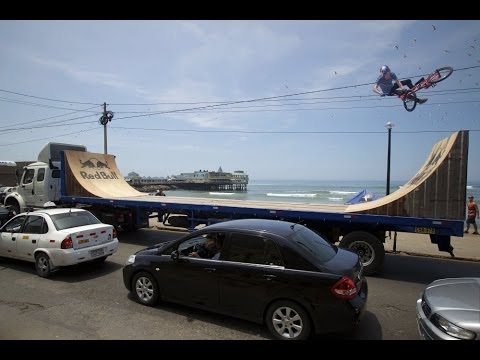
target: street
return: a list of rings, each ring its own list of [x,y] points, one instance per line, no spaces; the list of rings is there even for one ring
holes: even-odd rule
[[[122,267],[129,255],[147,246],[180,237],[185,233],[145,229],[132,233],[119,233],[120,246],[118,252],[101,264],[85,264],[61,270],[48,279],[37,277],[34,264],[0,257],[0,339],[22,340],[31,339],[51,340],[56,339],[71,340],[110,339],[147,340],[192,340],[196,339],[235,340],[250,340],[271,339],[266,328],[260,325],[174,304],[161,303],[154,308],[146,307],[135,302],[124,286],[122,275]],[[472,276],[480,275],[480,262],[387,254],[382,273],[368,278],[369,292],[367,311],[361,322],[349,339],[419,340],[415,315],[415,305],[417,297],[425,285],[438,278]]]

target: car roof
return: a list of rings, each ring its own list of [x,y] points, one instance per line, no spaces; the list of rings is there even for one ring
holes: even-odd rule
[[[255,231],[262,232],[273,233],[277,234],[281,236],[289,236],[292,232],[294,223],[280,220],[262,219],[240,219],[236,220],[231,220],[218,223],[209,226],[204,228],[205,229],[218,231],[245,230]]]
[[[42,214],[53,215],[71,212],[78,212],[87,211],[83,209],[73,208],[52,208],[50,209],[39,209],[34,211],[28,212],[24,212],[24,214],[28,213],[29,214]]]

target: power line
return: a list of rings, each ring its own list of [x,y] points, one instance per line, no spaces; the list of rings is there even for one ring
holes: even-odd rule
[[[249,113],[272,112],[281,112],[304,111],[314,111],[337,110],[367,109],[380,108],[386,108],[403,107],[403,105],[383,105],[380,104],[372,106],[362,106],[340,107],[311,108],[282,109],[270,109],[248,110],[239,110],[217,109],[205,109],[207,114],[218,113]],[[420,105],[423,106],[446,105],[459,104],[472,103],[476,103],[480,102],[480,100],[471,100],[467,101],[452,101],[441,103],[431,103]],[[142,116],[160,115],[170,113],[178,113],[175,111],[167,111],[169,112],[164,112],[149,114],[120,117],[116,120],[134,118]],[[187,114],[198,113],[198,111],[187,111],[183,110],[181,111],[177,111],[183,114]],[[378,101],[382,101],[380,98]]]
[[[59,115],[49,117],[40,119],[33,120],[21,123],[17,123],[16,125],[23,125],[38,122],[49,120],[56,118],[70,115],[78,112],[82,112],[93,109],[94,108],[98,106],[96,106],[81,110],[77,110],[67,113]],[[92,115],[88,115],[84,116],[85,117],[93,116],[93,115],[97,115],[100,113],[96,113]],[[0,126],[0,129],[7,127],[8,125],[6,126]],[[68,121],[68,118],[67,120],[64,121]]]
[[[376,95],[363,96],[363,99],[344,99],[346,100],[337,99],[330,101],[310,101],[306,99],[301,102],[297,103],[293,103],[283,104],[285,103],[275,104],[253,105],[223,108],[218,111],[223,111],[223,109],[248,109],[255,108],[278,107],[294,106],[303,105],[326,104],[348,103],[353,102],[376,101],[383,101]],[[116,112],[116,114],[127,114],[131,113],[138,114],[158,114],[158,111],[151,112],[137,111],[125,112]],[[435,94],[439,96],[444,95],[450,95],[450,93]],[[395,100],[394,97],[391,97],[383,100]],[[191,113],[191,111],[182,111],[185,113]],[[211,112],[212,109],[208,109],[205,111]],[[475,92],[480,92],[480,89]],[[213,111],[217,111],[214,108]],[[466,92],[461,93],[465,94]]]
[[[248,113],[257,112],[270,112],[313,111],[338,110],[366,109],[377,108],[386,108],[403,107],[403,105],[378,105],[372,106],[363,106],[341,107],[313,108],[282,109],[273,109],[251,110],[227,110],[219,109],[215,111],[218,113],[237,113],[250,112]],[[70,126],[94,123],[95,121],[88,121],[72,123],[65,123],[67,122],[84,118],[93,116],[95,115],[85,115],[87,116],[78,117],[59,121],[48,124],[44,124],[36,126],[24,127],[16,127],[3,129],[3,133],[10,131],[21,130],[29,130],[39,128],[50,128],[66,126]],[[480,102],[480,100],[476,101],[470,100],[472,101],[463,101],[439,103],[432,103],[421,105],[424,106],[447,105],[457,104],[474,103]],[[139,117],[137,116],[132,116],[128,117],[123,117],[116,119],[125,119]],[[182,113],[196,113],[192,112],[182,111]],[[169,112],[175,112],[174,110]]]
[[[12,91],[3,89],[0,89],[0,92],[4,92],[6,93],[13,94],[21,96],[33,98],[50,101],[58,102],[75,104],[88,105],[95,105],[100,106],[101,104],[92,103],[88,102],[80,102],[76,101],[62,100],[49,98],[36,96]]]
[[[385,134],[385,131],[259,131],[251,130],[253,131],[243,130],[205,130],[183,129],[176,129],[154,128],[141,128],[119,127],[113,127],[111,128],[126,130],[137,130],[154,131],[177,132],[209,133],[229,133],[252,134],[381,134]],[[408,131],[395,131],[395,134],[430,133],[451,133],[459,130],[430,130]],[[467,131],[480,132],[480,129],[470,129]]]
[[[362,86],[372,85],[376,82],[371,82],[367,83],[363,83],[345,86],[316,90],[280,95],[276,96],[245,100],[223,102],[214,104],[216,107],[226,103],[237,103],[257,101],[262,101],[272,99],[277,99],[291,97],[293,96],[310,94],[351,88]],[[100,106],[103,104],[88,102],[82,102],[69,100],[65,100],[43,97],[22,93],[4,89],[0,89],[1,92],[32,98],[49,101],[85,105],[93,105]],[[127,105],[133,106],[137,105],[144,106],[150,105],[181,104],[186,105],[199,104],[201,103],[164,103],[161,102],[157,103],[113,103],[108,105],[122,106]],[[480,67],[480,65],[476,65],[473,66],[455,69],[453,71],[463,71],[478,68]],[[418,77],[431,75],[429,73],[406,77]],[[210,102],[200,102],[203,103],[212,103]]]
[[[219,112],[231,113],[254,112],[275,112],[284,111],[282,112],[291,111],[314,111],[337,110],[367,109],[378,108],[386,108],[403,107],[403,105],[377,105],[373,106],[362,106],[340,107],[316,108],[290,109],[274,109],[252,110],[220,110]],[[97,121],[86,121],[71,123],[66,124],[65,122],[81,119],[86,117],[95,116],[93,115],[87,115],[83,116],[64,120],[60,121],[50,124],[44,124],[36,126],[11,128],[2,130],[5,132],[7,131],[22,130],[28,130],[40,128],[51,128],[65,126],[72,126],[77,125],[90,124]],[[454,104],[473,103],[477,103],[480,102],[480,101],[463,101],[443,103],[435,103],[425,104],[421,106],[449,105]],[[129,117],[118,118],[121,119],[132,118],[137,116],[133,116]],[[110,126],[114,129],[120,127]],[[63,122],[59,125],[58,122]]]
[[[0,144],[0,146],[8,146],[21,144],[26,143],[34,142],[44,140],[54,139],[60,137],[77,134],[90,131],[97,129],[99,128],[97,127],[93,128],[91,128],[75,132],[67,133],[55,136],[53,136],[42,138],[32,139],[24,141],[12,143],[4,144]]]
[[[18,127],[8,128],[1,131],[4,132],[18,130],[28,130],[40,128],[49,128],[54,127],[69,126],[83,124],[97,122],[95,121],[82,122],[74,123],[66,123],[66,122],[94,116],[96,115],[86,115],[84,116],[68,119],[58,121],[48,124],[43,124],[35,126],[23,127]],[[61,122],[61,124],[57,123]]]
[[[14,103],[31,106],[47,108],[63,110],[70,110],[81,111],[85,111],[87,110],[72,109],[70,108],[60,107],[49,105],[44,104],[34,103],[18,100],[6,98],[0,98],[0,101]]]

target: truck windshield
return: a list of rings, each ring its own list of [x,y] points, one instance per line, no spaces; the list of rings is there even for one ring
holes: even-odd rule
[[[70,212],[52,215],[50,216],[57,230],[61,230],[71,228],[87,225],[96,224],[102,224],[94,215],[87,211],[81,211],[79,212]]]

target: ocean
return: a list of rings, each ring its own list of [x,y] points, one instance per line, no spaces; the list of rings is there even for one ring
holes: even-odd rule
[[[386,190],[386,181],[325,181],[303,180],[250,180],[246,192],[220,191],[198,191],[172,190],[164,191],[167,196],[192,197],[237,199],[244,200],[272,201],[285,202],[311,203],[332,204],[343,204],[352,198],[361,191],[365,189],[379,197],[385,196]],[[473,195],[476,201],[480,203],[480,182],[467,183],[467,195]],[[390,193],[392,193],[408,181],[391,181],[390,186]]]

